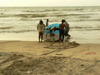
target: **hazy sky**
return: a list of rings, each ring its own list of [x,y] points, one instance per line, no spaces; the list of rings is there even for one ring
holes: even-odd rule
[[[0,6],[100,6],[100,0],[0,0]]]

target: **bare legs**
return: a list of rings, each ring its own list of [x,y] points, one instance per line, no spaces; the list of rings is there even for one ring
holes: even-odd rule
[[[40,43],[40,39],[42,43],[43,37],[43,32],[39,32],[39,41]]]

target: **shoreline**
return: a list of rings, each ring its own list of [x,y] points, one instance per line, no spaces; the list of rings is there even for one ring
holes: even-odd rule
[[[38,40],[16,40],[12,39],[14,40],[0,40],[0,42],[11,41],[13,42],[16,41],[29,42],[38,42]],[[86,42],[88,43],[84,42],[80,43],[81,42],[77,42],[77,40],[72,40],[70,41],[69,39],[69,42],[76,42],[80,44],[100,44],[99,42],[97,43],[92,42],[90,43]],[[45,41],[43,40],[43,42],[47,42]]]
[[[10,40],[11,41],[17,41],[15,40],[20,41],[38,41],[38,33],[36,32],[32,33],[34,32],[24,32],[26,33],[21,34],[23,33],[8,33],[10,34],[7,33],[3,34],[5,33],[0,33],[1,37],[0,38],[0,42],[1,40],[6,41],[4,40],[8,41]],[[71,36],[72,34],[73,36],[72,35],[69,41],[71,41],[69,42],[76,41],[77,43],[84,44],[100,44],[99,35],[95,34],[93,37],[92,34],[94,34],[94,32],[90,34],[90,35],[87,36],[87,34],[89,34],[89,32],[86,34],[82,34],[84,33],[86,32],[84,32],[78,36],[75,35],[78,35],[74,32],[76,31],[72,32],[70,32]],[[95,32],[96,33],[97,33],[99,32]],[[79,33],[78,31],[77,33]],[[12,38],[12,36],[13,36],[13,37]],[[6,39],[6,37],[7,37],[7,38]],[[91,37],[93,38],[90,38]]]

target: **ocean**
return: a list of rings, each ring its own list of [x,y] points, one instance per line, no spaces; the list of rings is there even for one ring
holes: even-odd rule
[[[94,44],[92,43],[99,44],[100,44],[100,6],[83,6],[85,7],[80,6],[76,7],[74,6],[70,7],[72,6],[68,7],[0,7],[0,40],[8,40],[31,41],[38,41],[38,38],[37,25],[41,19],[42,20],[43,20],[45,25],[46,19],[49,19],[49,24],[57,23],[61,23],[61,20],[64,19],[68,22],[70,26],[70,30],[69,35],[70,33],[71,37],[70,41],[75,41],[79,43],[87,43]]]

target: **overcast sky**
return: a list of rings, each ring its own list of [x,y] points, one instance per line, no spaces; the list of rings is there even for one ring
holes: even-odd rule
[[[100,6],[100,0],[0,0],[0,6]]]

